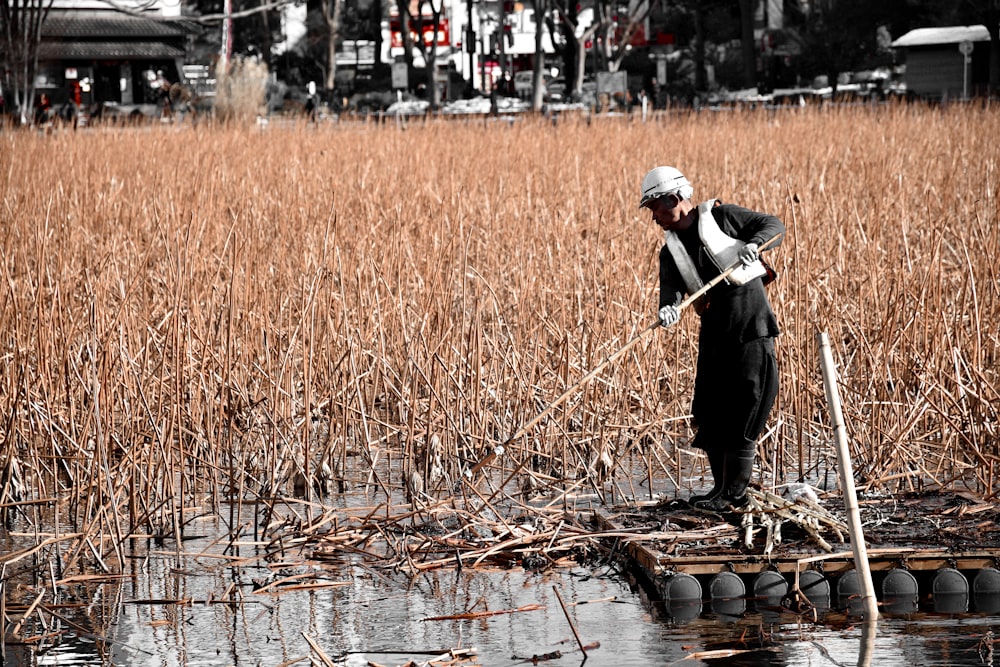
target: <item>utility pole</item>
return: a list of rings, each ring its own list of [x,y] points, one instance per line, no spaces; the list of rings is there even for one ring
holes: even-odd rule
[[[959,50],[963,58],[963,100],[968,100],[968,95],[969,71],[970,57],[974,50],[974,46],[972,42],[968,40],[964,40],[959,45]]]
[[[224,0],[224,18],[222,22],[222,40],[219,64],[220,66],[217,68],[216,77],[223,76],[228,72],[228,62],[231,56],[232,50],[232,0]]]
[[[504,88],[503,92],[505,95],[509,93],[506,89],[508,82],[508,68],[506,51],[507,49],[506,39],[507,33],[507,19],[506,4],[507,0],[500,0],[499,7],[498,48],[498,52],[500,67],[500,85]]]
[[[480,49],[481,53],[480,64],[480,69],[481,91],[485,92],[487,88],[486,81],[486,55],[490,52],[487,44],[485,31],[482,30],[482,24],[480,24]]]
[[[469,83],[474,89],[475,73],[476,35],[473,25],[474,9],[474,4],[473,0],[466,0],[467,4],[468,16],[466,29],[466,33],[464,41],[468,55],[468,61]]]

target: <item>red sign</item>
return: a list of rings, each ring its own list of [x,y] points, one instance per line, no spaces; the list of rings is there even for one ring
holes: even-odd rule
[[[428,47],[433,46],[435,33],[433,17],[423,17],[422,19],[414,18],[410,21],[411,36],[415,43],[418,39],[418,27],[422,34],[424,44]],[[400,18],[394,18],[390,20],[391,40],[391,46],[395,48],[403,48],[401,22]],[[449,19],[441,18],[438,24],[437,37],[437,46],[450,46]]]
[[[640,24],[636,28],[630,41],[629,44],[633,46],[648,46],[648,41],[645,32],[644,26]],[[615,29],[614,40],[614,44],[621,44],[625,31],[625,27],[619,24]]]

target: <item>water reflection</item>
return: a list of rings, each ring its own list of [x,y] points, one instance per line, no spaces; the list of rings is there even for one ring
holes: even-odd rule
[[[330,658],[340,664],[402,664],[411,658],[424,660],[456,647],[475,647],[484,664],[508,664],[555,651],[583,659],[552,587],[557,585],[584,643],[600,642],[600,647],[589,652],[588,664],[656,664],[656,645],[648,635],[655,630],[641,602],[623,581],[581,570],[549,575],[536,575],[519,571],[469,572],[429,572],[406,582],[361,568],[354,568],[344,586],[321,591],[295,592],[238,605],[124,605],[116,639],[120,640],[115,664],[279,664],[312,653],[304,637],[309,636]],[[224,585],[226,577],[222,570],[183,578],[150,576],[142,594],[154,599],[177,595],[204,598],[207,587]],[[426,619],[479,612],[517,611],[473,618],[432,621]],[[156,656],[148,657],[129,648],[153,645]]]
[[[319,651],[336,665],[401,665],[412,659],[419,663],[453,648],[475,648],[480,666],[489,667],[523,664],[532,657],[562,653],[557,665],[578,665],[584,660],[553,588],[557,586],[582,643],[601,645],[587,651],[586,667],[690,665],[782,665],[831,664],[888,667],[978,664],[983,640],[1000,623],[997,597],[984,594],[958,602],[910,599],[904,609],[885,603],[879,624],[862,624],[850,611],[850,601],[839,598],[817,610],[818,624],[783,607],[781,600],[755,599],[751,588],[744,597],[712,597],[707,580],[704,599],[662,601],[607,564],[539,574],[520,570],[433,570],[414,577],[348,562],[336,567],[312,563],[290,550],[280,562],[259,561],[253,545],[226,554],[208,539],[184,544],[187,555],[179,559],[174,551],[157,551],[155,544],[130,554],[127,581],[97,588],[87,609],[107,611],[106,641],[93,637],[68,639],[43,655],[33,655],[23,647],[6,646],[4,665],[286,665],[322,662]],[[277,581],[297,581],[299,588],[274,586]]]
[[[94,642],[69,641],[35,662],[9,662],[4,664],[112,665],[250,665],[305,664],[316,655],[305,637],[311,639],[337,665],[401,665],[412,659],[418,662],[456,647],[474,647],[483,666],[526,664],[530,657],[562,652],[558,665],[576,664],[583,659],[551,586],[558,586],[583,643],[600,642],[600,648],[588,649],[587,666],[710,664],[688,656],[715,655],[712,665],[757,665],[854,664],[864,667],[975,664],[980,641],[999,619],[968,613],[949,617],[921,611],[901,617],[887,616],[878,624],[853,623],[844,613],[832,609],[818,625],[738,600],[668,604],[649,599],[619,575],[583,570],[540,575],[518,571],[469,572],[433,572],[405,582],[360,568],[354,569],[343,587],[254,598],[251,591],[239,605],[206,603],[210,591],[233,584],[231,569],[207,566],[184,577],[172,572],[170,563],[148,560],[148,576],[125,593],[113,637],[115,644],[103,660]],[[431,617],[523,608],[527,610],[465,619],[427,621]],[[184,604],[166,604],[167,598],[199,600]],[[160,601],[155,604],[136,604],[141,597]]]

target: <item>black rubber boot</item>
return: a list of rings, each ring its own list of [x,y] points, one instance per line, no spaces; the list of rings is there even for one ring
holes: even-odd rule
[[[748,501],[747,490],[752,475],[754,458],[752,449],[736,455],[730,454],[725,457],[725,483],[722,488],[722,492],[713,497],[695,504],[698,509],[720,512],[732,510],[746,505]]]
[[[754,449],[730,456],[727,462],[727,485],[722,496],[727,497],[734,506],[740,506],[746,503],[746,495],[748,486],[752,476],[754,459]]]
[[[689,499],[689,503],[693,505],[713,499],[721,495],[725,487],[726,479],[726,453],[718,451],[709,451],[707,454],[713,478],[713,487],[705,494],[692,495]]]
[[[749,501],[749,497],[744,493],[741,497],[735,498],[731,498],[723,494],[721,494],[712,499],[697,504],[696,507],[703,510],[718,512],[732,511],[746,505]]]

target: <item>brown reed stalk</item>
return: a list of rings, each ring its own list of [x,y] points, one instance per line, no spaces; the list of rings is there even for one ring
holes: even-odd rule
[[[560,121],[558,128],[526,118],[506,127],[427,121],[401,130],[375,125],[270,128],[265,133],[216,126],[192,132],[83,132],[72,135],[12,135],[0,157],[5,227],[0,234],[0,357],[11,371],[0,382],[0,407],[8,418],[0,450],[24,463],[31,497],[65,497],[55,516],[87,537],[65,562],[80,568],[90,547],[109,568],[136,529],[180,537],[194,507],[229,502],[233,527],[246,500],[285,512],[272,498],[287,495],[287,465],[300,457],[308,478],[327,457],[344,486],[398,497],[406,469],[429,466],[425,444],[436,434],[452,480],[635,333],[655,310],[658,232],[635,207],[637,181],[655,163],[674,163],[694,180],[697,198],[713,197],[777,213],[790,225],[788,239],[770,254],[781,274],[770,295],[784,333],[778,343],[782,391],[762,452],[773,483],[823,475],[830,465],[813,332],[830,330],[859,473],[871,485],[956,484],[991,494],[996,479],[999,340],[989,327],[998,310],[996,147],[974,140],[997,130],[996,109],[892,107],[662,116],[649,123]],[[698,323],[690,319],[629,353],[529,436],[510,444],[510,460],[542,462],[547,484],[624,498],[683,492],[693,462],[685,455]],[[592,463],[608,451],[615,459],[604,480],[591,475]],[[521,490],[513,479],[488,504]],[[320,425],[331,435],[325,444],[313,441]],[[38,157],[22,169],[10,156]],[[453,489],[443,483],[434,490],[444,501]]]

